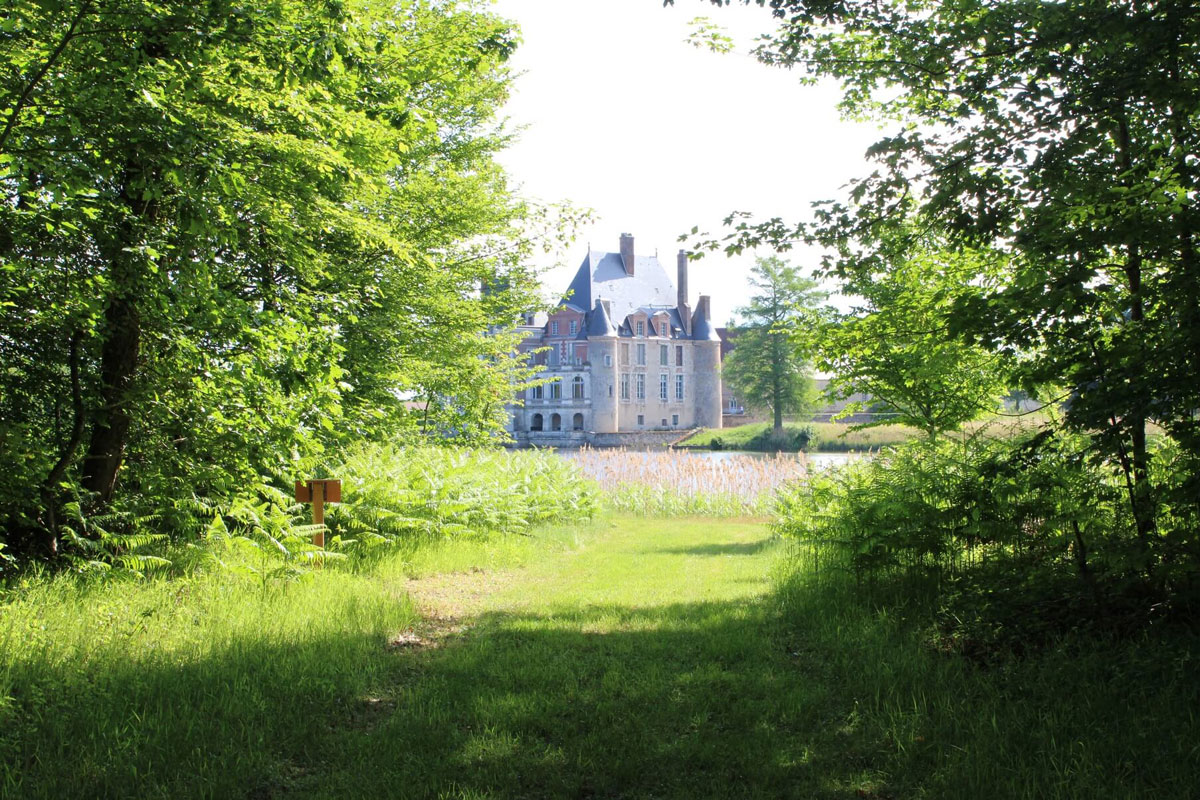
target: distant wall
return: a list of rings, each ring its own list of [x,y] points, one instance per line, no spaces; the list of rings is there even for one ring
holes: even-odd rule
[[[610,432],[604,433],[587,431],[581,432],[568,431],[558,432],[519,432],[514,434],[514,448],[541,447],[576,448],[584,446],[646,448],[665,447],[692,434],[694,430],[673,429],[665,431]]]

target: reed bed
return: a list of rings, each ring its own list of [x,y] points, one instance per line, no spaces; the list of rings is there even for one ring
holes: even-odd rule
[[[682,451],[637,451],[624,448],[610,449],[584,448],[569,455],[585,476],[596,482],[607,505],[615,511],[646,516],[697,515],[724,516],[765,515],[771,512],[776,492],[790,482],[803,478],[807,473],[807,461],[802,454],[780,454],[765,458],[728,454],[718,459]]]

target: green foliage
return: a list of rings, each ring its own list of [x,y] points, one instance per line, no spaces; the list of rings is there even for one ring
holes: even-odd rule
[[[714,450],[726,449],[735,450],[830,452],[867,452],[901,444],[919,435],[919,430],[899,425],[874,426],[867,428],[840,423],[807,422],[803,424],[785,423],[783,447],[779,446],[770,423],[754,423],[719,429],[702,429],[682,442],[681,447],[707,447]]]
[[[1160,536],[1147,546],[1140,542],[1127,503],[1128,489],[1117,466],[1090,461],[1088,442],[1083,437],[1045,432],[1029,437],[915,441],[837,470],[817,473],[778,496],[776,531],[806,543],[817,580],[849,574],[865,593],[884,603],[930,601],[944,605],[943,621],[956,637],[972,626],[970,638],[1002,636],[1006,646],[1022,646],[1077,626],[1140,626],[1151,613],[1187,614],[1200,586],[1194,566],[1198,545],[1194,513],[1186,506],[1158,516]],[[1157,451],[1170,467],[1155,474],[1155,482],[1164,493],[1178,492],[1194,465],[1181,465],[1182,452],[1174,442],[1162,441]]]
[[[769,423],[753,423],[745,425],[718,429],[702,429],[681,443],[684,448],[707,447],[713,450],[742,450],[760,452],[802,452],[810,449],[817,439],[815,428],[811,425],[786,424],[781,432],[776,432]]]
[[[862,299],[864,304],[823,328],[819,346],[821,368],[832,376],[827,394],[837,401],[862,393],[870,399],[847,404],[844,416],[869,408],[884,412],[862,427],[899,423],[918,428],[931,438],[957,429],[964,423],[996,409],[1007,372],[1003,361],[983,348],[952,335],[956,303],[965,295],[981,293],[983,277],[995,274],[999,268],[981,253],[923,251],[904,255],[878,272],[863,272],[847,282],[843,290]]]
[[[340,546],[384,541],[397,542],[459,536],[524,533],[534,526],[551,521],[588,520],[598,509],[598,494],[573,463],[550,452],[363,445],[353,448],[334,471],[343,478],[343,504],[332,506],[325,519]]]
[[[506,95],[513,31],[475,3],[381,2],[241,4],[100,0],[75,4],[21,2],[6,11],[0,41],[0,359],[0,526],[11,549],[55,551],[70,501],[96,514],[194,494],[221,502],[255,489],[262,475],[307,474],[331,448],[351,440],[438,437],[476,444],[502,437],[503,404],[524,374],[509,329],[535,301],[526,260],[541,227],[555,224],[513,197],[493,154],[507,141],[494,114]],[[403,402],[414,394],[427,402],[419,418]]]
[[[750,407],[769,409],[774,416],[775,430],[782,431],[782,414],[799,412],[810,407],[815,400],[809,365],[813,351],[814,339],[811,334],[823,312],[818,306],[827,296],[818,290],[816,282],[801,276],[795,267],[776,257],[758,258],[752,270],[751,285],[756,291],[748,306],[736,310],[745,321],[729,331],[734,344],[723,365],[723,378]]]
[[[1087,435],[1092,452],[1121,466],[1141,547],[1152,548],[1161,497],[1153,483],[1146,423],[1153,420],[1191,454],[1200,454],[1200,383],[1193,374],[1200,357],[1200,256],[1196,243],[1200,222],[1200,94],[1192,89],[1200,75],[1200,6],[1195,2],[1121,3],[1105,0],[966,2],[840,3],[754,0],[772,11],[779,27],[759,51],[761,60],[841,82],[845,112],[898,124],[867,153],[879,165],[871,175],[854,182],[843,199],[817,205],[811,220],[793,225],[778,219],[755,223],[735,212],[728,236],[707,246],[738,252],[760,245],[785,249],[798,240],[830,247],[827,270],[850,281],[897,266],[895,244],[915,230],[929,232],[958,251],[1004,253],[1003,278],[955,299],[950,333],[1015,363],[1018,388],[1050,400],[1066,399],[1066,425]],[[1186,478],[1195,501],[1200,475]]]

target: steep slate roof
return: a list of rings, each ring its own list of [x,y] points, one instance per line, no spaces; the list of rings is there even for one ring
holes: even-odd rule
[[[564,301],[575,307],[593,308],[597,299],[605,299],[611,302],[612,320],[619,324],[631,313],[644,306],[673,307],[677,301],[676,289],[656,256],[635,256],[634,276],[627,275],[620,253],[591,250],[583,261],[569,287],[570,296]]]

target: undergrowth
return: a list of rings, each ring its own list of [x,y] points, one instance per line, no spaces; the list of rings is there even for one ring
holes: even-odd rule
[[[808,565],[814,582],[851,580],[862,598],[893,607],[923,604],[934,617],[945,644],[984,659],[1024,650],[1073,631],[1087,629],[1099,635],[1131,633],[1163,619],[1189,620],[1197,606],[1198,526],[1192,506],[1160,504],[1156,537],[1148,542],[1139,537],[1128,512],[1125,488],[1112,466],[1090,460],[1082,438],[1048,433],[1007,439],[985,437],[913,443],[792,484],[779,494],[774,531],[803,543],[812,553]],[[1168,439],[1158,440],[1153,478],[1164,498],[1193,471]]]
[[[89,517],[82,503],[68,504],[63,532],[64,552],[60,562],[76,573],[162,574],[186,575],[200,560],[266,580],[306,570],[314,564],[355,563],[398,548],[406,550],[444,538],[522,533],[546,521],[589,519],[598,508],[598,493],[574,466],[548,453],[370,444],[354,447],[319,470],[323,476],[341,478],[343,502],[326,507],[326,548],[313,546],[313,535],[321,529],[309,523],[309,508],[296,502],[287,476],[269,479],[236,492],[189,496]]]

